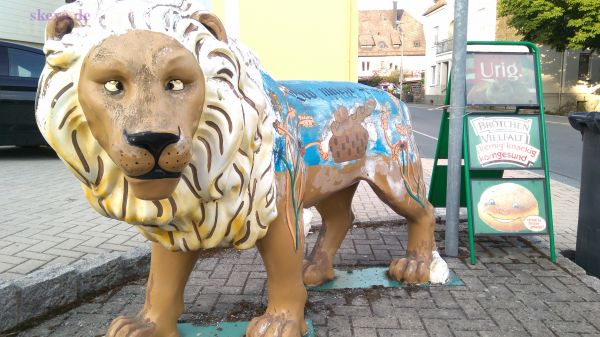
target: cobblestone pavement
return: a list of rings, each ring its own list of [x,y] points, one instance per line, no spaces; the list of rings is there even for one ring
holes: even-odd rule
[[[447,258],[450,268],[464,281],[465,286],[433,286],[428,289],[415,287],[402,289],[378,288],[359,290],[310,291],[306,318],[314,320],[317,336],[391,337],[401,336],[600,336],[600,294],[582,282],[586,277],[582,271],[560,257],[558,265],[552,264],[542,252],[527,241],[519,238],[479,238],[477,247],[478,263],[472,266],[463,258]],[[260,257],[253,248],[247,251],[221,250],[201,258],[190,279],[185,294],[186,310],[180,321],[200,324],[212,324],[225,320],[246,320],[263,312],[265,304],[265,274]],[[143,303],[144,279],[102,295],[19,334],[20,337],[46,336],[101,336],[112,319],[119,314],[135,314]],[[406,225],[391,225],[377,227],[355,228],[349,233],[338,254],[336,264],[341,268],[352,268],[357,265],[387,265],[391,257],[403,255],[406,239]],[[308,246],[314,245],[315,233],[308,236]]]
[[[307,306],[307,318],[313,319],[319,336],[471,336],[522,335],[551,336],[600,335],[600,299],[598,293],[588,286],[599,280],[585,275],[582,270],[558,254],[558,265],[548,262],[548,241],[546,237],[510,238],[477,237],[476,242],[478,263],[472,267],[462,258],[447,259],[451,267],[465,283],[466,287],[441,287],[401,289],[379,289],[325,292],[311,292]],[[0,149],[0,185],[9,192],[0,194],[0,280],[14,280],[41,268],[68,263],[113,252],[125,252],[148,244],[132,227],[100,216],[89,207],[77,183],[61,162],[48,151],[36,150],[33,156]],[[264,310],[265,276],[260,258],[254,250],[239,252],[225,250],[213,253],[198,263],[186,291],[186,312],[182,319],[189,322],[209,323],[225,320],[248,319]],[[22,332],[18,336],[92,336],[101,335],[111,319],[120,313],[135,313],[143,301],[144,279],[104,294]],[[355,227],[343,243],[335,262],[342,267],[373,264],[386,265],[392,257],[404,255],[405,226]],[[579,190],[553,180],[551,186],[557,250],[575,249]],[[397,223],[401,220],[363,184],[359,188],[352,204],[358,223]],[[430,177],[432,159],[424,159],[425,177]],[[438,228],[438,243],[443,250],[443,228]],[[315,211],[311,224],[320,225],[320,219]],[[310,245],[317,236],[313,232],[307,239]],[[464,238],[460,247],[468,247]]]
[[[85,199],[79,183],[50,149],[44,148],[34,149],[0,148],[0,184],[3,193],[0,193],[0,280],[14,280],[44,267],[73,263],[80,259],[118,251],[128,251],[137,246],[146,245],[146,240],[131,225],[103,217],[91,208]]]
[[[146,239],[128,224],[103,217],[93,210],[84,198],[80,185],[72,175],[50,149],[35,149],[27,151],[15,148],[0,148],[0,185],[5,193],[0,193],[0,280],[14,280],[45,267],[71,264],[79,260],[113,252],[125,252],[147,244]],[[575,249],[575,244],[579,198],[579,190],[556,181],[552,181],[552,200],[554,204],[555,233],[557,249]],[[352,206],[358,222],[388,221],[399,219],[397,215],[377,198],[364,182],[358,189]],[[429,179],[433,159],[424,159],[423,163],[426,179]],[[313,209],[313,224],[320,224],[318,213]],[[539,240],[547,245],[547,238],[541,236]]]

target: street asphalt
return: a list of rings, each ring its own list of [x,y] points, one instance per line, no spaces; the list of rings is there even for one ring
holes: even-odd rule
[[[548,149],[549,166],[552,178],[579,189],[581,177],[582,141],[581,133],[571,127],[566,116],[545,115]],[[415,131],[415,136],[422,156],[428,158],[434,158],[436,147],[442,113],[442,109],[436,106],[414,104],[409,106]]]
[[[147,242],[129,225],[101,217],[87,205],[78,183],[49,149],[0,148],[0,242],[0,331],[19,325],[9,336],[102,336],[111,319],[121,314],[134,314],[143,302],[148,256]],[[548,238],[544,236],[512,237],[476,237],[477,264],[468,264],[466,232],[463,226],[461,233],[461,256],[445,259],[466,286],[393,289],[380,288],[310,293],[306,317],[313,320],[318,336],[600,336],[600,282],[561,254],[569,255],[575,248],[578,217],[579,189],[553,178],[551,186],[558,264],[550,263]],[[248,319],[265,309],[265,273],[256,249],[246,251],[221,250],[212,253],[198,263],[186,290],[186,309],[181,321],[202,324]],[[341,269],[368,265],[386,266],[391,258],[404,255],[407,236],[405,222],[380,201],[365,184],[361,184],[352,205],[356,218],[355,225],[342,245],[335,262]],[[439,124],[422,122],[416,110],[430,107],[412,107],[415,130],[428,136],[416,134],[423,158],[425,176],[429,179],[432,164],[431,147],[426,140],[436,136]],[[312,221],[313,229],[307,240],[309,245],[313,245],[321,223],[317,214]],[[444,228],[442,220],[435,231],[442,254],[444,245]],[[438,211],[443,220],[443,210]]]

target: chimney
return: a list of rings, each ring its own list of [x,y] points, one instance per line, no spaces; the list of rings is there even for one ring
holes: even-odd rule
[[[397,1],[393,1],[393,5],[394,21],[393,25],[394,29],[397,29],[399,21],[398,18]]]

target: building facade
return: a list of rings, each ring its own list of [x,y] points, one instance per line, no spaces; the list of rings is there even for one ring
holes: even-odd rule
[[[205,0],[211,3],[213,11],[221,18],[231,34],[235,35],[256,53],[267,70],[277,79],[357,81],[357,52],[356,37],[358,33],[358,13],[356,0],[330,0],[326,1],[308,0],[297,2],[274,0],[255,0],[251,1],[235,0]]]
[[[589,51],[575,50],[567,50],[564,52],[558,52],[542,45],[541,49],[542,77],[546,110],[563,114],[575,111],[600,111],[600,55]]]
[[[66,2],[63,0],[2,0],[0,14],[0,40],[5,41],[23,44],[39,48],[43,45],[45,28],[47,22],[50,18],[55,9]],[[85,13],[80,14],[85,16]]]
[[[582,50],[568,50],[564,52],[558,52],[546,46],[540,46],[540,58],[542,70],[542,84],[546,111],[557,113],[565,113],[573,111],[600,111],[600,54]],[[427,67],[425,78],[425,102],[432,104],[443,104],[452,62],[454,15],[454,0],[439,0],[424,13],[425,20]],[[483,40],[487,41],[502,40],[522,40],[516,31],[507,25],[505,18],[499,18],[497,14],[497,0],[480,0],[469,2],[469,10],[467,34],[467,40]]]
[[[426,56],[425,89],[425,102],[432,104],[443,104],[452,64],[452,58],[454,27],[454,0],[438,0],[423,14],[425,18],[424,23],[426,35]],[[495,40],[495,25],[489,22],[494,22],[496,15],[496,0],[478,0],[469,2],[467,36],[467,40]]]
[[[296,2],[273,0],[255,0],[251,1],[231,0],[199,0],[220,17],[226,26],[229,34],[239,39],[256,53],[267,70],[277,79],[303,79],[357,81],[357,57],[358,14],[356,0],[330,0],[326,1],[306,0],[300,3]],[[0,14],[0,40],[4,40],[39,47],[43,46],[45,25],[50,15],[56,8],[65,3],[65,0],[2,0]]]
[[[357,70],[359,81],[367,80],[374,75],[386,76],[403,72],[403,81],[410,81],[420,80],[426,64],[425,55],[425,37],[422,24],[407,12],[401,9],[392,9],[390,10],[371,10],[359,11],[358,65]]]
[[[560,52],[543,45],[540,48],[545,108],[549,111],[563,114],[575,111],[600,111],[600,55],[587,50],[567,50]],[[505,18],[498,18],[496,36],[497,40],[520,40],[521,36],[517,34],[515,29],[508,26]]]

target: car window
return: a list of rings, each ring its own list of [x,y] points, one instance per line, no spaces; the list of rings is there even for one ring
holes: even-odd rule
[[[7,48],[9,65],[9,76],[28,77],[39,77],[43,69],[45,63],[44,56],[42,55],[19,49],[11,48]]]
[[[6,50],[7,48],[3,46],[0,46],[0,76],[7,76],[8,74],[8,69],[7,52]]]

